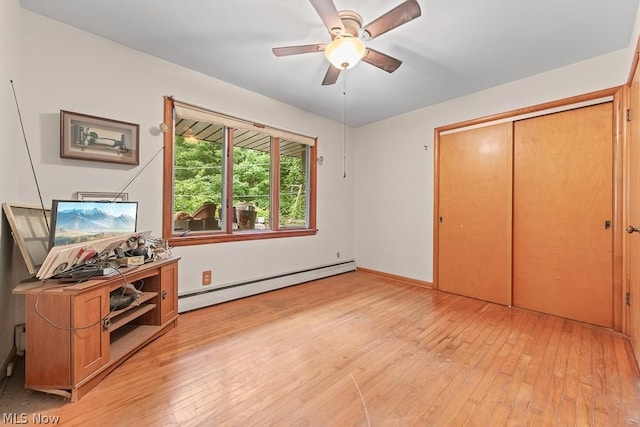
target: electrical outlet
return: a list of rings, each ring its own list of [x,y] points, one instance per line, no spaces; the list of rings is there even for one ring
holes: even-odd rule
[[[211,270],[207,270],[202,272],[202,285],[204,286],[211,285],[212,281],[212,272]]]

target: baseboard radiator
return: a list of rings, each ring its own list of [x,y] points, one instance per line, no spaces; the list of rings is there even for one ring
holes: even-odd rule
[[[356,270],[356,265],[354,260],[306,269],[263,278],[240,282],[200,291],[186,293],[178,295],[178,307],[180,313],[200,308],[273,290],[303,283]]]

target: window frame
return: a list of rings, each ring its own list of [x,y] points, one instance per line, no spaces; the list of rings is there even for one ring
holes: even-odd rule
[[[279,208],[280,190],[279,186],[280,154],[280,138],[272,135],[271,142],[271,165],[270,178],[271,182],[270,203],[270,229],[242,230],[233,230],[231,218],[233,217],[233,134],[234,128],[228,127],[224,128],[228,138],[226,163],[224,169],[225,189],[222,196],[226,208],[225,215],[227,219],[220,230],[208,232],[198,231],[197,233],[180,236],[173,233],[174,175],[174,143],[175,139],[174,104],[174,97],[164,96],[164,123],[168,128],[164,133],[163,207],[162,231],[163,239],[167,240],[170,246],[184,246],[226,242],[255,240],[316,235],[317,231],[316,222],[317,174],[317,138],[313,138],[316,144],[308,146],[308,218],[307,226],[280,228]],[[274,127],[253,123],[254,126],[277,131]]]

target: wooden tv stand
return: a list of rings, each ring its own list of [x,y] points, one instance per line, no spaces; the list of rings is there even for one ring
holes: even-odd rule
[[[79,283],[65,283],[53,281],[24,283],[16,287],[12,293],[25,295],[26,329],[26,351],[25,388],[63,395],[75,402],[95,386],[107,375],[139,349],[177,325],[178,311],[178,257],[172,257],[136,267],[120,268],[115,274]],[[139,288],[142,283],[142,293],[135,302],[126,308],[110,312],[109,297],[111,291],[122,289],[125,280]]]

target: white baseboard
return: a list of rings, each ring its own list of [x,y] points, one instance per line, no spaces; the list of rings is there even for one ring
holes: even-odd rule
[[[180,313],[184,312],[269,291],[331,276],[357,270],[355,261],[351,260],[345,262],[317,267],[249,281],[231,284],[211,289],[178,295],[178,308]]]

